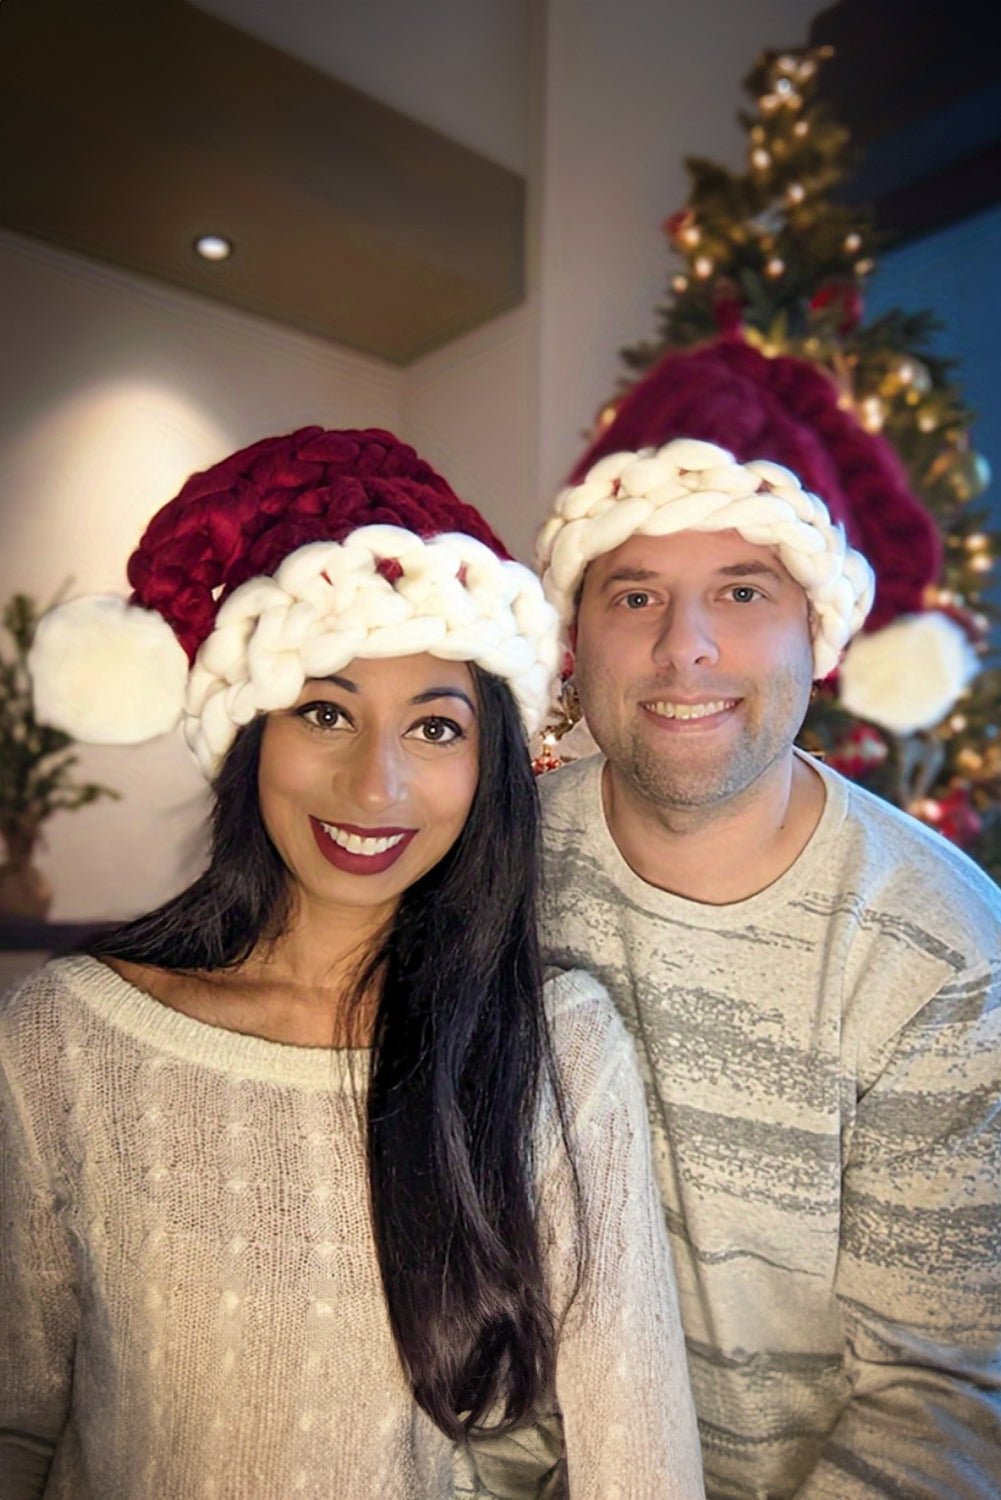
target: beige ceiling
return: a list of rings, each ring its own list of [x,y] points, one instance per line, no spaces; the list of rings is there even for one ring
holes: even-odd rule
[[[520,176],[181,0],[4,0],[0,8],[0,135],[6,144],[0,184],[0,223],[404,365],[520,302],[523,296],[524,182]],[[193,252],[193,239],[206,231],[228,236],[237,248],[230,261],[208,265]]]

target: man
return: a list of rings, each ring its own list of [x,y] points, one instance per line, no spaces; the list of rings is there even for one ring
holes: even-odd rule
[[[972,863],[940,837],[793,748],[814,681],[829,674],[872,601],[872,571],[789,472],[767,463],[741,466],[717,446],[679,440],[654,453],[608,456],[562,497],[539,537],[543,581],[568,624],[582,709],[602,754],[541,778],[548,848],[544,938],[552,962],[590,967],[606,981],[633,1033],[646,1076],[662,1197],[676,1260],[710,1498],[856,1500],[878,1496],[970,1500],[1001,1496],[1001,894]]]

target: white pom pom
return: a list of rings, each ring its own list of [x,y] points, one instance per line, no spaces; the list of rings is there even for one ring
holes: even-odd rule
[[[37,719],[84,742],[98,744],[135,744],[171,730],[180,720],[188,674],[188,659],[167,621],[157,613],[130,606],[117,596],[97,595],[75,599],[48,612],[39,622],[28,660]]]
[[[949,617],[935,610],[902,617],[880,631],[857,636],[849,646],[839,672],[839,700],[849,712],[902,736],[935,726],[950,710],[959,695],[978,670],[979,662],[962,629]]]

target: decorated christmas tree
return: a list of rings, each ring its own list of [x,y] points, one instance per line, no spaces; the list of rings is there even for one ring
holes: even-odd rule
[[[746,171],[736,173],[699,158],[686,162],[692,185],[689,200],[663,225],[677,263],[655,341],[623,352],[632,377],[600,414],[593,441],[573,473],[576,481],[603,454],[688,436],[719,443],[741,459],[768,458],[794,469],[807,487],[822,496],[877,572],[876,602],[865,631],[849,649],[839,673],[818,688],[799,742],[848,775],[934,826],[1001,878],[1001,671],[989,632],[999,613],[986,594],[1001,546],[980,498],[990,476],[968,437],[973,415],[963,402],[954,364],[932,352],[938,322],[931,313],[894,310],[866,323],[863,291],[878,249],[870,215],[840,204],[831,192],[854,166],[850,140],[822,100],[817,84],[828,49],[763,54],[745,82],[756,108],[739,116],[749,135]],[[564,759],[564,742],[553,744],[574,717],[572,704],[565,720],[554,726],[543,758]]]

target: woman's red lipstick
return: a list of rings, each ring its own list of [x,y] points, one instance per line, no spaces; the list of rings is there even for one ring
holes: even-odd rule
[[[416,833],[416,829],[395,827],[383,828],[365,828],[342,823],[326,823],[310,815],[310,822],[315,842],[326,860],[337,869],[353,874],[374,875],[389,869],[400,857]],[[355,849],[346,847],[336,839],[356,841]],[[376,848],[371,846],[390,841],[388,847]]]

